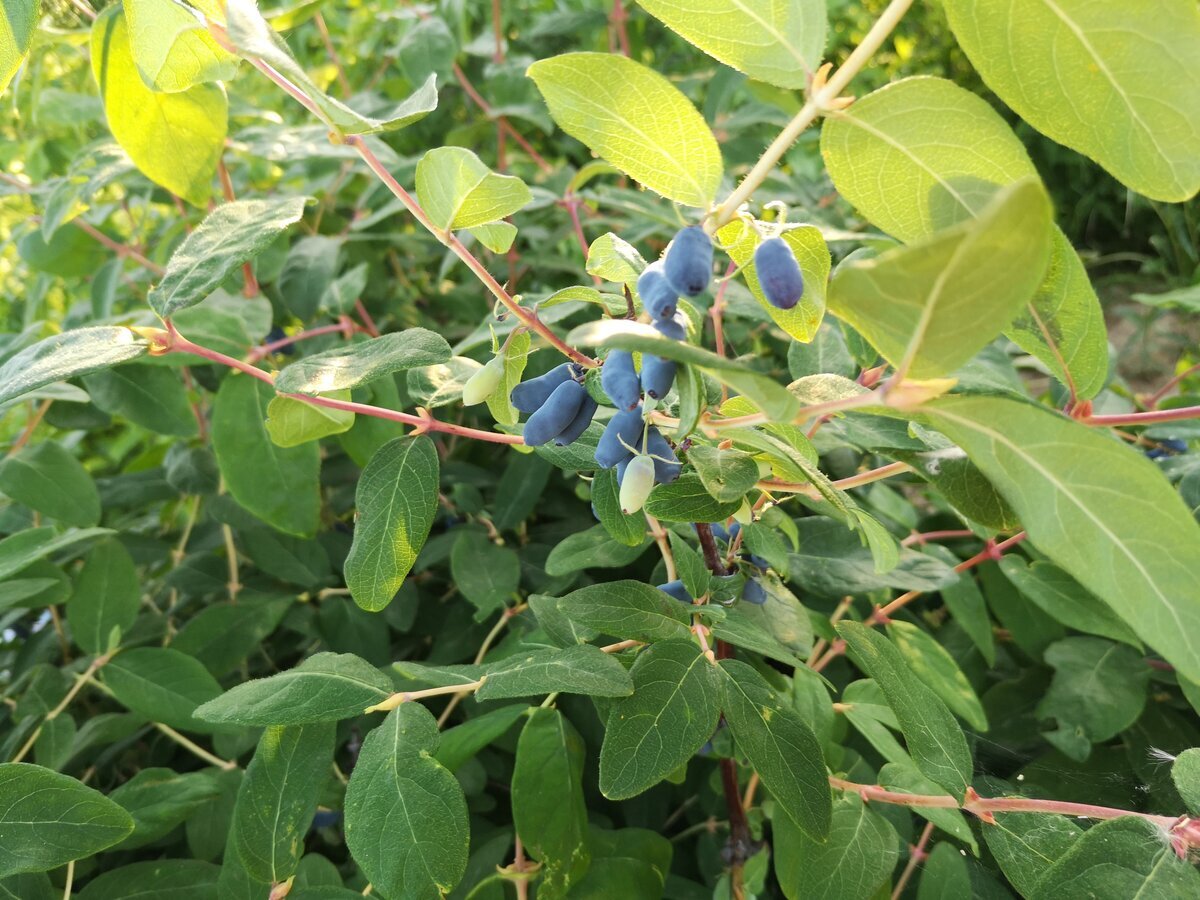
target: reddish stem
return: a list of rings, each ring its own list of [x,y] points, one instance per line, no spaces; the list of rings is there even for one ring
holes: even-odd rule
[[[133,260],[155,275],[160,277],[165,274],[165,268],[153,262],[136,250],[119,243],[80,218],[76,218],[70,222],[102,245],[123,257],[127,257]]]
[[[935,826],[932,822],[928,822],[922,832],[917,843],[910,848],[910,856],[905,867],[894,888],[891,895],[891,900],[899,900],[903,893],[906,886],[918,865],[928,857],[927,848]]]
[[[254,272],[252,263],[248,261],[242,265],[244,281],[243,295],[247,298],[252,298],[258,296],[259,288]],[[226,202],[232,203],[235,199],[235,195],[231,177],[222,157],[218,162],[218,172],[223,192]]]
[[[1174,409],[1125,414],[1103,415],[1090,416],[1082,420],[1085,424],[1096,426],[1148,425],[1160,422],[1176,421],[1200,418],[1200,406],[1188,406]]]
[[[533,162],[545,173],[550,174],[555,171],[554,167],[538,153],[519,131],[503,116],[496,116],[487,102],[475,87],[459,64],[455,62],[452,66],[452,71],[463,90],[487,118],[494,119],[502,133],[507,133],[530,157]]]
[[[357,328],[348,318],[343,316],[342,321],[337,324],[321,326],[306,330],[299,333],[266,343],[251,350],[247,357],[248,362],[255,363],[280,349],[305,340],[323,335],[334,333],[342,333],[345,338],[349,339]]]
[[[714,301],[710,311],[710,316],[712,320],[714,329],[714,340],[716,352],[723,358],[726,354],[723,323],[724,297],[731,277],[736,269],[736,263],[731,262],[726,271],[725,276],[721,281],[714,297]],[[722,385],[723,398],[727,396],[727,387]]]
[[[1185,379],[1200,371],[1200,363],[1197,363],[1171,379],[1162,387],[1146,398],[1146,405],[1155,408],[1160,400]]]
[[[355,301],[355,311],[362,323],[363,329],[370,337],[379,337],[381,334],[375,322],[365,307],[360,298]]]
[[[907,547],[916,544],[923,545],[934,541],[965,538],[970,538],[975,536],[973,531],[966,529],[946,530],[923,532],[913,532],[901,541],[901,545]]]
[[[613,0],[611,18],[612,26],[617,36],[617,44],[622,55],[630,57],[630,44],[626,27],[627,15],[624,7],[623,0]]]

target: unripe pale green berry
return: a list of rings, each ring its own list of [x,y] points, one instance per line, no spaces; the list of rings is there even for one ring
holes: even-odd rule
[[[649,455],[639,454],[632,459],[626,469],[620,486],[619,501],[623,513],[629,515],[641,510],[655,483],[655,474],[654,461]]]
[[[505,358],[503,353],[495,356],[486,364],[472,375],[463,386],[463,404],[468,407],[484,402],[496,389],[504,378],[505,370]]]

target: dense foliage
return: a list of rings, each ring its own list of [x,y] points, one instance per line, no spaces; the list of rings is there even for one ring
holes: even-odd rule
[[[1193,0],[1015,0],[1005,3],[814,0],[526,0],[486,3],[255,5],[254,0],[6,0],[0,11],[0,230],[5,329],[0,344],[0,897],[27,900],[558,898],[1197,898],[1200,890],[1200,588],[1200,246],[1194,197],[1200,187],[1200,12]]]

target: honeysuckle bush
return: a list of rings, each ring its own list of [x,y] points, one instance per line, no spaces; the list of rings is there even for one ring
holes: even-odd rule
[[[394,6],[129,0],[108,5],[4,3],[0,79],[5,95],[0,271],[8,297],[0,357],[0,627],[0,896],[19,898],[556,898],[1199,897],[1200,797],[1200,362],[1187,342],[1147,385],[1121,378],[1096,290],[1026,149],[1069,163],[1133,210],[1153,208],[1170,232],[1175,289],[1140,296],[1186,337],[1197,305],[1186,241],[1200,178],[1200,13],[1190,0],[878,4],[866,23],[821,0],[460,3]],[[877,60],[900,56],[936,70],[892,80]]]

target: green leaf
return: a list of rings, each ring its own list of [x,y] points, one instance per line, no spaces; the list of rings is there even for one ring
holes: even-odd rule
[[[195,437],[198,432],[196,414],[189,404],[187,393],[179,374],[167,367],[141,364],[100,371],[83,377],[84,386],[96,406],[108,413],[125,418],[134,423],[158,433],[182,437]]]
[[[678,576],[690,596],[698,598],[708,593],[712,577],[701,555],[673,530],[667,533]]]
[[[766,223],[758,223],[758,229],[739,218],[722,228],[717,235],[735,263],[753,296],[776,324],[795,340],[805,342],[813,340],[824,316],[826,305],[826,290],[831,264],[829,251],[820,229],[812,225],[797,225],[784,228]],[[780,309],[769,302],[763,294],[757,276],[753,255],[759,240],[760,230],[764,238],[780,236],[793,250],[804,279],[804,292],[800,302],[790,309]]]
[[[854,659],[881,688],[898,721],[909,751],[921,772],[960,800],[970,782],[973,767],[971,755],[961,728],[943,703],[906,663],[894,645],[878,632],[854,622],[839,622],[836,627],[839,634],[845,639]]]
[[[363,609],[378,611],[386,607],[403,583],[430,531],[437,508],[439,465],[436,448],[427,436],[395,438],[377,451],[360,475],[356,495],[358,516],[351,548],[344,567],[345,580],[356,603]]]
[[[286,393],[318,394],[357,387],[400,371],[442,363],[450,360],[451,350],[442,336],[423,328],[410,328],[405,330],[311,355],[287,366],[276,376],[276,390]]]
[[[137,167],[150,180],[199,207],[207,201],[226,137],[228,104],[223,87],[215,84],[198,84],[178,93],[163,93],[149,89],[139,73],[132,52],[126,18],[119,7],[114,6],[103,10],[92,25],[91,48],[92,72],[99,87],[111,133]]]
[[[829,296],[829,310],[853,326],[893,365],[909,364],[908,374],[917,379],[946,375],[967,362],[1003,330],[1033,297],[1049,262],[1051,211],[1046,193],[1036,180],[1026,179],[1000,190],[976,219],[947,228],[906,247],[890,250],[873,259],[846,262],[835,272]]]
[[[720,715],[720,689],[715,668],[691,641],[662,640],[640,653],[630,672],[634,685],[634,694],[614,703],[609,714],[601,752],[599,781],[601,792],[611,800],[628,799],[654,786],[688,761],[713,734]]]
[[[1003,531],[1017,530],[1020,526],[1019,520],[997,489],[965,455],[949,454],[939,451],[884,450],[883,455],[911,464],[916,475],[931,483],[953,507],[965,517],[987,528]]]
[[[456,771],[480,751],[508,732],[512,725],[528,711],[526,704],[513,704],[492,709],[442,733],[435,758],[452,773]]]
[[[716,500],[726,502],[741,501],[759,480],[758,464],[749,453],[733,449],[722,450],[703,444],[695,444],[687,451],[687,460],[691,463],[707,491]]]
[[[7,38],[0,42],[0,93],[6,90],[11,80],[20,67],[31,45],[37,26],[41,10],[40,0],[6,0],[0,11],[0,26]]]
[[[504,608],[519,586],[521,575],[521,560],[511,548],[495,545],[484,532],[473,529],[463,529],[456,539],[451,554],[451,578],[464,597],[477,608],[476,619],[481,620]]]
[[[311,537],[317,530],[320,507],[319,475],[320,461],[318,444],[310,443],[290,448],[279,447],[271,439],[266,427],[267,409],[275,394],[271,387],[256,379],[236,374],[225,377],[216,396],[212,417],[212,443],[222,475],[230,493],[241,506],[280,531],[300,537]]]
[[[607,531],[602,524],[568,536],[555,546],[547,558],[544,567],[547,574],[555,577],[573,574],[584,568],[624,568],[641,556],[651,542],[643,530],[636,544],[619,543],[609,538]]]
[[[1200,527],[1154,464],[1105,435],[1038,406],[996,397],[952,397],[924,405],[933,425],[961,446],[981,470],[999,488],[1018,515],[1035,546],[1082,585],[1105,602],[1144,640],[1188,678],[1200,679]]]
[[[230,827],[230,841],[247,873],[256,880],[271,883],[285,882],[294,875],[304,848],[304,843],[333,760],[336,726],[330,722],[289,727],[269,727],[264,732],[240,785]]]
[[[614,896],[631,900],[655,900],[664,896],[665,882],[669,875],[672,856],[672,846],[665,837],[655,832],[638,828],[628,828],[611,831],[592,826],[589,830],[588,845],[592,855],[592,864],[584,878],[572,887],[569,897],[573,900],[611,900]]]
[[[295,601],[291,596],[255,596],[244,590],[238,597],[236,603],[218,603],[207,605],[184,623],[171,642],[171,648],[194,657],[204,664],[215,677],[223,677],[245,660],[274,630]]]
[[[287,397],[278,395],[271,398],[267,406],[265,426],[268,434],[275,445],[284,448],[295,447],[321,438],[346,432],[354,425],[355,412],[315,405]],[[347,390],[329,392],[333,400],[351,401],[351,392]]]
[[[619,488],[615,469],[598,470],[593,479],[591,489],[591,498],[602,527],[615,540],[624,545],[632,547],[639,546],[644,543],[646,532],[646,521],[643,514],[626,515],[621,510],[619,502]]]
[[[181,774],[167,768],[145,768],[112,791],[109,798],[123,807],[132,816],[135,826],[133,833],[120,844],[121,850],[131,850],[159,840],[191,816],[198,808],[214,799],[219,794],[219,786],[212,772],[204,771]]]
[[[67,619],[75,642],[88,653],[96,655],[106,652],[114,629],[122,634],[128,631],[136,619],[141,604],[141,585],[133,559],[118,540],[108,540],[99,544],[89,552],[66,607]]]
[[[1179,754],[1172,765],[1171,774],[1172,782],[1182,798],[1189,813],[1194,816],[1200,811],[1200,748],[1190,748]]]
[[[144,355],[148,349],[148,343],[128,328],[115,326],[98,326],[68,331],[39,341],[19,351],[0,366],[0,404],[5,404],[14,399],[50,384],[105,369]]]
[[[698,474],[688,473],[681,476],[674,482],[656,485],[645,504],[645,513],[665,522],[714,522],[726,520],[741,507],[743,500],[741,495],[731,501],[722,502],[712,496]]]
[[[907,548],[900,552],[898,565],[882,574],[877,571],[872,554],[855,533],[835,519],[811,515],[798,521],[800,552],[789,554],[789,576],[793,583],[821,596],[840,597],[850,594],[864,594],[887,586],[903,590],[934,591],[957,581],[959,577],[951,566],[931,556]]]
[[[41,527],[23,530],[0,540],[0,580],[7,577],[54,553],[70,549],[99,537],[115,534],[114,530],[103,528],[89,528],[70,531],[57,535],[52,527]]]
[[[923,861],[918,888],[917,900],[954,900],[972,895],[973,890],[968,862],[951,843],[942,842],[933,846],[927,858]]]
[[[608,697],[626,697],[633,692],[634,686],[624,666],[611,655],[587,644],[561,649],[547,649],[517,654],[487,668],[485,683],[476,691],[476,699],[480,701],[531,696],[556,692]]]
[[[922,796],[934,796],[943,793],[939,786],[925,777],[908,759],[902,762],[889,762],[882,767],[878,776],[878,782],[890,790]],[[968,845],[977,856],[978,848],[974,834],[963,813],[957,809],[919,806],[914,806],[912,810],[958,840]]]
[[[1006,555],[998,563],[1002,572],[1025,597],[1061,623],[1077,630],[1117,640],[1141,649],[1141,642],[1129,627],[1106,605],[1060,568],[1052,563],[1041,561],[1029,563],[1017,555]]]
[[[178,92],[205,82],[231,80],[237,73],[237,58],[221,48],[191,11],[168,0],[123,0],[123,8],[128,22],[129,38],[133,57],[143,81],[155,91]],[[215,12],[216,3],[199,2],[196,6],[208,14]]]
[[[217,206],[184,240],[171,256],[163,276],[147,297],[155,313],[165,319],[202,301],[218,287],[228,274],[266,250],[287,228],[301,218],[307,198],[292,196],[265,200],[240,200]]]
[[[685,39],[716,59],[756,80],[783,88],[801,89],[808,87],[808,80],[820,65],[827,27],[825,3],[821,0],[772,0],[750,3],[743,0],[638,0],[639,5]]]
[[[92,478],[77,459],[57,442],[46,440],[26,447],[0,462],[0,490],[14,501],[68,525],[83,527],[96,525],[100,521],[101,509],[100,497]]]
[[[504,365],[504,377],[490,396],[486,400],[489,411],[498,423],[506,425],[515,425],[519,419],[519,413],[511,403],[510,398],[513,388],[520,383],[527,361],[532,340],[529,333],[523,332],[510,339]],[[502,520],[505,516],[499,513],[498,520]],[[497,521],[497,527],[504,527]]]
[[[785,816],[776,816],[773,821],[775,840],[775,870],[784,895],[790,900],[813,900],[817,898],[871,898],[887,879],[897,862],[899,839],[888,820],[867,807],[856,795],[845,795],[834,805],[828,839],[822,842],[808,836]]]
[[[559,126],[608,162],[654,192],[690,207],[705,207],[714,200],[723,172],[720,150],[710,128],[688,99],[662,75],[620,54],[569,53],[536,62],[528,70]]]
[[[644,270],[647,264],[637,249],[631,244],[612,232],[606,232],[592,242],[588,250],[586,265],[586,272],[607,281],[628,285],[632,291],[640,274]]]
[[[217,900],[217,881],[220,870],[219,866],[197,859],[159,859],[131,863],[101,873],[92,879],[78,895],[79,900]]]
[[[1192,63],[1200,53],[1200,13],[1192,4],[1172,4],[1157,8],[1151,17],[1140,8],[1111,0],[1055,0],[1027,0],[983,9],[964,0],[952,0],[945,5],[950,24],[962,48],[989,87],[1024,120],[1054,140],[1092,158],[1130,188],[1154,199],[1176,202],[1191,198],[1200,187],[1200,162],[1195,153],[1200,106]]]
[[[751,766],[775,799],[777,809],[781,809],[807,836],[817,841],[823,841],[830,830],[832,803],[827,771],[820,744],[812,731],[792,707],[781,701],[762,676],[749,665],[733,659],[725,659],[720,661],[720,671],[726,676],[722,681],[722,710],[738,748],[749,760]]]
[[[1200,874],[1187,860],[1180,860],[1158,826],[1143,819],[1127,816],[1102,822],[1091,827],[1072,843],[1063,856],[1039,878],[1030,897],[1034,900],[1050,900],[1067,896],[1174,898],[1180,900],[1200,894]]]
[[[912,242],[981,214],[1000,186],[1038,175],[1020,140],[986,100],[948,80],[918,76],[893,83],[857,101],[852,107],[826,119],[822,130],[821,151],[837,190],[872,222],[904,242]],[[1049,269],[1030,304],[1009,327],[1007,334],[1044,363],[1066,384],[1074,383],[1077,395],[1089,399],[1103,387],[1108,367],[1108,349],[1102,309],[1081,262],[1060,229],[1055,228]],[[894,175],[883,183],[876,175],[883,169]]]
[[[1126,645],[1091,637],[1069,637],[1048,646],[1044,656],[1045,662],[1056,670],[1054,676],[1036,711],[1039,717],[1057,719],[1058,731],[1048,738],[1068,755],[1078,759],[1086,758],[1092,744],[1105,741],[1131,726],[1141,714],[1146,702],[1150,671],[1141,654]]]
[[[197,709],[197,718],[207,722],[265,726],[278,725],[301,725],[340,720],[361,715],[365,709],[387,698],[392,692],[392,682],[375,667],[356,655],[325,652],[310,657],[291,669],[266,678],[255,679],[237,686]]]
[[[74,779],[31,764],[0,763],[0,842],[0,878],[20,873],[48,871],[71,861],[93,855],[119,842],[133,831],[132,818],[121,807],[98,792]]]
[[[781,596],[780,585],[768,581],[763,585],[768,594],[767,602],[761,605],[740,603],[729,609],[725,618],[713,625],[712,631],[715,636],[736,646],[753,651],[792,667],[800,665],[798,657],[806,656],[812,645],[811,625],[806,612],[789,592]]]
[[[583,739],[557,709],[533,709],[521,733],[517,748],[511,784],[513,819],[517,833],[530,856],[542,864],[537,893],[548,900],[563,897],[570,886],[587,871],[591,856],[587,847],[588,813],[582,785],[585,751]]]
[[[470,228],[499,221],[516,212],[532,201],[532,193],[522,180],[516,177],[494,173],[471,151],[461,147],[442,147],[429,150],[416,166],[415,183],[419,202],[435,225],[444,230]]]
[[[557,607],[570,620],[590,628],[619,638],[652,642],[674,638],[688,638],[690,621],[686,607],[656,588],[639,581],[621,580],[582,588],[559,598]]]
[[[103,681],[119,702],[132,711],[150,720],[179,729],[193,731],[211,731],[193,715],[198,706],[216,698],[221,692],[220,686],[199,661],[176,650],[156,647],[141,647],[119,653],[102,670]]]
[[[893,620],[888,626],[888,633],[908,665],[921,681],[932,689],[952,711],[978,732],[987,732],[989,727],[986,714],[975,691],[951,654],[935,637],[912,623]]]
[[[345,809],[345,841],[365,877],[387,896],[399,900],[437,900],[457,884],[465,872],[468,858],[469,824],[464,794],[455,777],[433,758],[439,742],[436,720],[422,705],[407,702],[388,714],[384,722],[367,736],[346,790]]]
[[[775,421],[790,421],[800,411],[800,403],[789,391],[771,378],[752,369],[746,365],[724,357],[694,345],[664,337],[648,325],[624,319],[606,319],[589,323],[573,330],[566,339],[574,346],[593,346],[622,349],[657,355],[699,368],[714,379],[733,388]]]
[[[361,115],[341,102],[325,94],[300,66],[284,41],[264,19],[258,9],[255,0],[225,0],[226,28],[229,39],[243,58],[262,60],[302,89],[316,106],[316,113],[331,130],[345,134],[365,134],[397,130],[422,119],[437,107],[436,74],[431,74],[418,89],[381,119]]]
[[[995,814],[995,824],[982,830],[985,843],[999,864],[1005,876],[1023,897],[1033,897],[1038,883],[1042,876],[1057,860],[1061,859],[1070,847],[1083,833],[1083,829],[1072,820],[1064,816],[1029,813]]]

